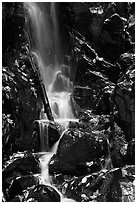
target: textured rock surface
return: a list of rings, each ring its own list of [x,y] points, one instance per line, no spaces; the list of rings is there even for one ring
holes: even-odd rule
[[[19,156],[22,158],[18,158],[13,161],[6,167],[4,169],[2,173],[3,178],[3,182],[6,178],[7,179],[11,177],[12,178],[13,176],[13,178],[21,175],[25,175],[34,173],[38,173],[40,169],[39,167],[39,163],[37,159],[32,155],[27,155],[29,156],[25,155],[27,156],[21,155],[23,156]]]
[[[26,200],[28,202],[60,202],[61,200],[60,195],[58,193],[53,187],[44,185],[39,185],[34,188],[35,189],[30,190],[29,194]]]
[[[101,129],[108,123],[104,121],[103,120],[99,125],[99,120],[101,121],[101,119],[97,118],[95,119],[92,114],[90,116],[90,112],[87,111],[87,113],[82,113],[80,117],[80,122],[74,123],[70,123],[69,126],[69,130],[65,131],[60,140],[57,151],[56,155],[54,155],[51,159],[49,166],[49,170],[51,174],[55,174],[60,173],[74,175],[83,175],[100,170],[102,167],[102,165],[100,161],[101,157],[105,158],[108,154],[108,150],[109,148],[107,140],[108,136],[108,135],[104,133]],[[96,130],[98,129],[100,125],[100,130]]]
[[[26,30],[26,17],[23,3],[16,3],[12,2],[6,3],[4,1],[3,6],[3,44],[2,48],[3,56],[2,54],[3,60],[3,93],[3,114],[8,115],[13,122],[14,126],[14,134],[7,133],[7,135],[3,134],[3,137],[7,137],[7,142],[9,146],[9,151],[11,155],[13,151],[14,152],[27,150],[31,148],[32,142],[31,138],[33,121],[38,118],[41,107],[38,94],[36,91],[37,84],[35,80],[35,76],[34,72],[32,68],[32,63],[30,59],[29,51],[28,36]]]
[[[126,201],[129,202],[133,202],[135,199],[135,185],[133,181],[134,181],[135,177],[134,166],[124,166],[126,167],[113,169],[109,171],[102,171],[77,178],[73,178],[65,177],[64,175],[64,179],[60,184],[58,183],[59,188],[62,193],[67,197],[75,200],[78,202],[90,202],[88,201],[97,202],[122,202]]]
[[[126,136],[126,140],[129,142],[133,138],[135,137],[135,86],[135,76],[134,61],[134,57],[135,56],[126,54],[123,56],[123,60],[121,62],[123,69],[127,70],[125,72],[125,73],[122,78],[119,82],[115,89],[114,96],[114,100],[117,106],[118,110],[118,115],[121,122],[121,127],[123,127],[123,131],[124,131]]]
[[[22,195],[24,190],[26,190],[30,188],[32,188],[32,186],[37,186],[39,184],[39,180],[38,177],[37,177],[34,175],[28,175],[24,176],[18,177],[14,180],[13,181],[10,187],[8,193],[10,201],[11,200],[15,198],[15,196]]]

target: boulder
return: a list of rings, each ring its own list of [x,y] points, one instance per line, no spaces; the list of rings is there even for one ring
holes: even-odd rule
[[[8,194],[10,200],[14,199],[15,197],[20,195],[20,197],[23,193],[23,191],[28,189],[33,186],[35,186],[39,184],[39,178],[37,176],[33,175],[27,175],[25,176],[17,177],[12,183],[9,189]]]
[[[127,51],[132,49],[133,47],[129,37],[128,33],[125,32],[124,27],[124,22],[123,18],[116,13],[105,20],[102,28],[101,39],[102,53],[103,53],[102,57],[112,62],[113,62],[119,58],[121,54]]]
[[[64,181],[60,187],[61,192],[68,198],[74,199],[75,201],[80,202],[121,202],[125,201],[130,202],[135,200],[135,187],[134,183],[135,175],[135,167],[133,166],[126,166],[122,168],[120,168],[112,169],[108,171],[103,170],[96,173],[90,174],[86,176],[82,176],[82,177],[64,180]]]
[[[87,174],[90,172],[95,172],[101,169],[101,164],[99,158],[104,157],[108,155],[108,150],[107,135],[104,134],[103,131],[92,131],[92,127],[88,126],[90,125],[85,123],[80,122],[78,127],[74,128],[71,123],[71,129],[69,126],[69,129],[65,131],[60,140],[57,151],[56,155],[53,156],[49,164],[49,170],[50,174],[54,174],[61,173],[71,175],[76,175],[78,176]]]
[[[32,176],[32,175],[30,176],[26,176],[18,178],[15,180],[13,182],[8,192],[9,197],[7,201],[14,202],[18,202],[16,201],[23,202],[60,202],[61,198],[60,195],[56,189],[51,186],[48,186],[43,184],[39,184],[39,178],[36,176]]]
[[[65,132],[61,139],[57,150],[57,154],[63,161],[75,163],[89,162],[90,161],[94,158],[99,158],[103,155],[107,155],[108,153],[108,149],[106,137],[101,131],[92,132],[92,133],[76,130],[69,130]]]
[[[31,174],[39,173],[40,169],[39,166],[39,162],[31,153],[30,155],[26,155],[26,157],[24,154],[22,158],[16,158],[18,159],[14,158],[16,159],[6,167],[4,169],[2,173],[3,183],[6,180],[12,180],[12,179],[22,175],[26,175]]]
[[[30,191],[28,196],[26,200],[28,202],[60,202],[61,200],[61,198],[59,194],[53,187],[44,185],[39,185],[37,186],[31,190]]]
[[[63,161],[56,155],[54,155],[51,159],[51,160],[49,164],[49,173],[52,175],[57,175],[61,173],[64,175],[77,176],[81,176],[86,175],[90,173],[99,171],[101,168],[100,160],[98,159],[93,159],[92,162],[90,162],[84,163],[84,162],[76,164],[70,162],[68,163]],[[57,182],[56,180],[55,182]]]

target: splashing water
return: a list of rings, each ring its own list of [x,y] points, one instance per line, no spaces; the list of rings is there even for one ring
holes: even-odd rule
[[[33,51],[37,57],[43,82],[44,82],[52,112],[55,119],[61,119],[74,118],[71,106],[71,100],[70,98],[72,90],[72,82],[70,82],[69,76],[67,76],[63,73],[61,59],[63,55],[62,55],[60,39],[57,19],[56,8],[56,4],[53,2],[45,2],[47,3],[41,2],[30,2],[26,3],[28,7],[31,20],[31,25],[33,34],[32,38],[35,40],[34,51]],[[44,119],[48,118],[44,115],[43,109],[39,119]],[[68,71],[67,69],[66,67],[66,71]]]
[[[71,105],[72,82],[70,82],[69,75],[69,67],[62,65],[62,54],[57,18],[55,2],[27,2],[26,5],[28,9],[31,21],[30,23],[32,39],[35,43],[32,44],[33,53],[37,59],[40,70],[39,70],[46,89],[53,116],[59,123],[63,126],[62,131],[66,130],[67,125],[70,120],[74,120],[74,117]],[[45,151],[40,157],[40,162],[42,183],[48,185],[51,183],[49,174],[49,170],[48,165],[51,157],[56,151],[59,141],[52,148],[49,153],[48,144],[48,122],[47,117],[42,108],[41,112],[39,125],[40,129],[41,151]],[[67,201],[67,199],[64,200]]]

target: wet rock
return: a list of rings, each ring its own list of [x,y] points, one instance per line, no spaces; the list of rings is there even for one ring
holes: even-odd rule
[[[32,155],[27,155],[22,158],[18,158],[16,159],[5,168],[2,173],[3,181],[3,182],[8,179],[9,180],[11,180],[16,177],[23,175],[34,174],[39,172],[40,171],[39,167],[39,163],[37,159]]]
[[[60,157],[65,161],[73,161],[82,162],[89,161],[94,158],[102,156],[103,154],[107,154],[107,144],[105,139],[105,135],[102,134],[98,132],[94,133],[91,133],[92,135],[91,137],[90,133],[84,133],[79,131],[72,131],[70,130],[66,132],[65,133],[61,139],[58,147],[57,154]],[[78,151],[81,150],[81,153]]]
[[[8,193],[9,197],[8,197],[7,201],[14,202],[18,202],[16,201],[23,202],[60,202],[61,198],[59,193],[58,193],[56,189],[51,186],[47,186],[42,184],[39,184],[39,178],[34,176],[24,176],[26,177],[21,177],[15,180],[14,181],[11,186]]]
[[[27,198],[27,202],[60,202],[61,200],[59,193],[52,187],[50,186],[43,185],[39,185],[34,188],[35,189],[30,190],[29,194]]]
[[[129,84],[126,80],[125,84],[123,80],[123,83],[121,83],[117,86],[115,90],[114,99],[118,109],[118,113],[119,119],[118,117],[116,122],[118,123],[118,124],[123,130],[125,134],[127,142],[128,142],[134,138],[135,136],[135,98],[133,88],[134,90],[134,84],[129,82]]]
[[[122,156],[120,151],[116,149],[114,149],[111,151],[111,155],[112,163],[114,168],[118,167],[122,167],[126,164],[123,158],[123,156]]]
[[[133,165],[131,166],[126,166],[122,168],[122,177],[120,181],[120,185],[122,192],[122,202],[134,202],[135,200],[135,181],[134,183],[135,179],[135,166]]]
[[[87,110],[85,111],[80,114],[79,121],[88,122],[89,122],[89,121],[92,117],[93,114],[92,113],[90,110]]]
[[[49,166],[49,170],[51,174],[55,174],[60,173],[74,175],[84,175],[89,173],[90,172],[95,172],[101,169],[101,164],[99,160],[102,156],[107,156],[108,154],[108,150],[107,135],[100,131],[96,131],[92,132],[90,127],[89,129],[89,125],[79,124],[79,128],[75,129],[71,128],[69,129],[65,132],[60,140],[57,151],[57,154],[52,157]],[[88,166],[88,162],[92,162],[90,166]]]
[[[89,109],[91,107],[92,95],[92,89],[88,87],[76,86],[75,85],[74,92],[74,98],[75,100],[81,108],[85,108]],[[85,100],[82,99],[84,98]]]
[[[64,183],[63,181],[61,186],[60,184],[60,191],[68,198],[74,199],[78,202],[90,202],[88,201],[97,202],[117,202],[128,201],[131,199],[133,202],[135,198],[135,193],[134,178],[135,172],[134,166],[126,166],[122,168],[120,168],[112,169],[108,171],[106,170],[102,170],[102,171],[77,178],[70,178],[64,179]]]
[[[64,175],[69,175],[74,176],[72,175],[79,176],[86,175],[90,173],[99,171],[101,168],[100,160],[98,159],[93,159],[92,162],[80,163],[76,164],[69,162],[68,163],[63,161],[56,155],[54,155],[51,159],[51,160],[49,164],[49,173],[52,175],[57,175],[61,173]],[[57,180],[54,182],[58,182]]]
[[[38,88],[37,84],[35,80],[36,77],[34,73],[32,62],[30,58],[29,47],[29,42],[26,24],[27,21],[25,8],[24,3],[15,2],[17,3],[12,3],[5,2],[3,5],[3,39],[3,88],[4,86],[3,93],[4,96],[3,101],[3,113],[10,114],[13,121],[15,125],[15,134],[10,135],[6,136],[12,139],[10,149],[14,152],[27,150],[32,148],[32,137],[31,139],[32,132],[32,125],[34,120],[38,119],[40,110],[41,108],[38,103],[38,97],[39,93],[36,93],[36,89]],[[5,87],[9,87],[9,92],[6,96],[5,93]],[[10,104],[9,108],[7,109],[7,104]]]
[[[68,182],[67,187],[65,191],[65,195],[69,198],[71,198],[77,201],[78,202],[87,201],[87,202],[92,200],[92,196],[94,199],[94,193],[99,190],[99,188],[103,182],[104,179],[103,178],[101,175],[99,177],[96,173],[95,175],[89,175],[81,178],[73,179],[72,181]]]
[[[122,72],[126,72],[129,68],[131,71],[131,66],[134,66],[135,58],[134,54],[132,53],[123,53],[120,57],[118,61],[119,65],[120,64]]]
[[[124,132],[123,131],[116,123],[114,123],[114,127],[113,140],[113,145],[111,149],[111,155],[112,163],[114,168],[121,167],[122,167],[126,164],[123,157],[127,154],[127,144]]]
[[[135,139],[132,139],[128,144],[127,149],[127,153],[123,156],[123,160],[124,160],[126,164],[131,165],[135,165]]]
[[[49,147],[52,147],[59,139],[61,134],[60,133],[60,125],[56,123],[57,124],[51,123],[50,122],[48,127],[49,141]]]
[[[129,26],[128,31],[131,37],[132,42],[136,43],[135,42],[135,22],[132,22]]]
[[[127,142],[131,141],[135,136],[135,67],[134,56],[133,54],[125,53],[120,57],[119,62],[121,66],[124,71],[124,73],[119,80],[117,85],[114,91],[114,96],[113,98],[118,110],[118,113],[116,117],[116,121],[118,125],[122,128],[125,134]]]
[[[85,71],[89,68],[90,70],[91,65],[89,64],[87,59],[82,56],[80,57],[79,57],[77,65],[77,70],[75,76],[75,84],[77,84],[80,80],[83,75],[84,73],[85,75]]]
[[[113,172],[101,171],[100,172],[91,174],[86,176],[72,179],[71,180],[67,182],[67,180],[62,186],[62,193],[64,193],[66,197],[71,198],[77,201],[78,202],[85,202],[94,201],[99,202],[103,201],[105,202],[110,200],[106,198],[106,194],[109,192],[111,187],[110,186],[114,178],[113,175],[114,174]]]
[[[134,179],[135,179],[134,175],[135,166],[126,166],[120,169],[112,169],[110,173],[107,174],[108,178],[106,177],[104,182],[104,186],[103,184],[100,191],[101,196],[96,200],[100,201],[102,200],[108,202],[122,202],[126,200],[126,201],[130,202],[135,200],[135,192]],[[108,180],[111,174],[112,175],[111,179]]]
[[[112,62],[119,58],[119,57],[122,53],[127,51],[128,50],[132,49],[132,45],[129,38],[128,33],[126,36],[125,34],[124,27],[124,23],[122,18],[116,13],[105,20],[102,29],[102,33],[101,38],[102,36],[102,43],[101,41],[102,47],[103,57],[104,57]]]
[[[98,65],[98,71],[99,69],[101,73],[105,74],[105,75],[111,82],[116,83],[119,78],[119,75],[121,71],[121,68],[119,64],[117,63],[113,64],[108,61],[99,58],[96,62],[97,67]]]
[[[99,101],[102,97],[105,91],[104,92],[104,87],[108,87],[107,86],[106,82],[105,82],[108,78],[104,76],[101,72],[94,71],[90,71],[92,70],[91,65],[90,68],[84,72],[85,73],[80,76],[82,76],[79,80],[78,84],[80,84],[81,85],[74,86],[74,98],[78,104],[82,109],[89,109],[96,110],[96,107]]]
[[[23,202],[23,201],[21,197],[22,196],[16,196],[11,200],[9,201],[12,202]]]
[[[37,176],[33,175],[25,175],[27,176],[18,177],[13,181],[9,189],[8,194],[10,200],[14,199],[16,196],[24,194],[23,193],[23,191],[29,189],[31,187],[35,186],[39,184],[39,178]]]
[[[75,165],[71,165],[67,163],[65,163],[61,160],[59,159],[57,155],[53,155],[53,156],[50,161],[49,166],[49,173],[52,175],[61,173],[66,174],[70,174],[70,175],[72,174],[73,175],[78,173],[75,171]]]

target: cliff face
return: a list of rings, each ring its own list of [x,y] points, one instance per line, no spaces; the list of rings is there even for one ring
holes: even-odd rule
[[[24,7],[23,3],[3,3],[3,25],[3,45],[2,49],[3,53],[2,57],[3,69],[3,79],[2,83],[3,87],[3,96],[2,100],[3,114],[3,151],[7,156],[13,152],[26,150],[31,148],[31,144],[32,124],[35,119],[37,119],[41,108],[40,109],[39,97],[36,91],[37,84],[35,84],[35,77],[34,72],[32,68],[32,64],[29,55],[29,41],[26,28],[26,21],[27,21]],[[7,148],[9,151],[5,152]],[[10,119],[10,124],[8,123]]]
[[[133,138],[134,134],[132,130],[134,129],[134,97],[135,99],[134,90],[134,70],[135,66],[134,49],[134,44],[135,44],[133,31],[135,25],[134,19],[135,15],[134,10],[135,3],[98,3],[71,3],[68,5],[63,5],[69,8],[70,14],[72,21],[64,21],[63,27],[65,24],[70,36],[70,40],[72,48],[71,50],[70,61],[72,67],[71,71],[72,75],[72,80],[74,80],[74,96],[75,100],[82,109],[90,109],[98,114],[110,114],[114,106],[116,106],[117,114],[116,115],[117,121],[124,131],[127,138]],[[129,106],[128,98],[133,103]],[[126,92],[123,96],[123,88]],[[131,137],[131,132],[133,133]]]

